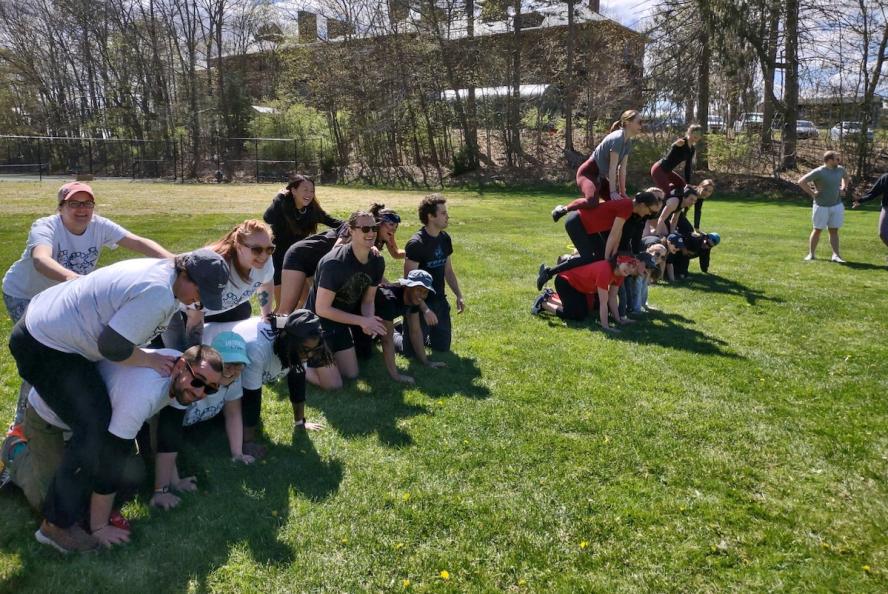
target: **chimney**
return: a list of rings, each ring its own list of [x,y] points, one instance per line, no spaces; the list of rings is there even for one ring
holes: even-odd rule
[[[598,13],[600,12],[600,0],[590,0],[589,3],[589,7],[591,11]]]
[[[318,41],[318,28],[317,15],[307,11],[300,10],[297,14],[298,28],[298,37],[299,43],[313,43]]]

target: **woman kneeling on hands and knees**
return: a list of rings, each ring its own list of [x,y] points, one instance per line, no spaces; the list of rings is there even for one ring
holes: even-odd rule
[[[316,315],[306,310],[296,310],[288,316],[255,317],[236,323],[209,323],[205,328],[203,341],[212,343],[216,336],[224,332],[233,332],[245,339],[248,362],[244,368],[240,379],[243,389],[242,404],[243,426],[243,442],[242,453],[257,458],[265,456],[265,448],[255,441],[261,414],[262,386],[273,384],[286,375],[289,399],[292,405],[296,429],[319,430],[322,425],[305,421],[306,379],[326,391],[342,387],[342,380],[321,337],[322,333],[320,321]]]
[[[547,290],[537,298],[531,311],[535,314],[544,311],[555,315],[562,319],[579,321],[585,319],[589,313],[589,296],[597,297],[599,308],[599,323],[605,332],[618,332],[618,328],[610,327],[608,313],[612,314],[616,323],[622,325],[634,323],[633,319],[620,317],[618,307],[618,291],[626,277],[637,274],[646,266],[633,256],[617,256],[608,260],[603,260],[584,265],[558,274],[555,278],[555,293]]]

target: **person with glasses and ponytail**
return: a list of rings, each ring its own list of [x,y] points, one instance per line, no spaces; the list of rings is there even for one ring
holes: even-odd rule
[[[369,212],[374,216],[380,227],[375,246],[380,251],[385,247],[393,259],[404,259],[406,256],[406,252],[398,247],[395,236],[399,226],[401,219],[398,213],[391,209],[386,209],[384,204],[379,203],[375,203],[370,207]]]
[[[676,188],[681,188],[692,182],[691,178],[695,153],[695,146],[703,137],[702,126],[695,124],[688,127],[685,135],[674,142],[665,156],[653,165],[650,173],[655,185],[659,188],[668,196]],[[683,177],[673,170],[683,163],[684,176]]]
[[[281,274],[283,269],[284,257],[291,245],[310,236],[318,233],[318,225],[323,224],[331,228],[337,228],[344,222],[324,212],[316,196],[314,180],[302,175],[294,175],[286,186],[278,192],[262,217],[271,227],[278,246],[273,256],[275,302],[280,302]]]
[[[557,222],[562,216],[579,209],[593,209],[599,207],[599,201],[618,200],[626,197],[626,180],[628,169],[628,160],[632,147],[632,139],[640,133],[642,128],[641,113],[635,110],[627,110],[622,113],[619,120],[612,125],[610,132],[595,149],[590,157],[578,169],[576,176],[576,183],[583,196],[565,206],[559,204],[552,212],[553,220]]]
[[[262,386],[273,384],[286,376],[288,394],[293,410],[295,429],[313,431],[322,429],[322,425],[307,421],[305,416],[306,380],[325,390],[334,390],[342,387],[342,379],[322,338],[321,322],[315,314],[307,310],[299,309],[286,316],[253,317],[236,323],[210,323],[206,325],[203,337],[205,344],[213,344],[218,337],[231,332],[240,336],[246,343],[246,363],[240,375],[242,391],[241,406],[243,421],[243,441],[241,452],[257,460],[265,456],[267,449],[256,441],[262,406]]]
[[[711,196],[715,190],[715,184],[711,179],[707,179],[696,186],[690,184],[672,189],[665,202],[656,225],[656,233],[662,237],[678,231],[678,225],[681,218],[686,216],[687,210],[698,202]],[[695,211],[695,222],[699,225],[700,211]]]
[[[363,358],[370,357],[372,337],[386,335],[386,328],[382,319],[375,315],[375,300],[377,287],[382,281],[385,269],[385,259],[374,249],[379,231],[379,224],[371,213],[362,211],[353,212],[348,221],[350,236],[349,242],[335,248],[322,258],[318,265],[314,284],[305,307],[320,316],[326,344],[333,353],[337,368],[344,378],[353,379],[358,376],[358,354]]]
[[[57,196],[57,213],[37,220],[31,225],[24,253],[5,273],[2,283],[3,300],[13,325],[21,318],[30,302],[40,292],[57,284],[88,274],[94,270],[104,247],[114,249],[119,245],[148,257],[169,258],[173,255],[154,241],[136,235],[110,220],[95,214],[95,198],[91,186],[78,182],[69,182],[60,187]],[[21,387],[13,424],[21,423],[30,385],[24,382]]]

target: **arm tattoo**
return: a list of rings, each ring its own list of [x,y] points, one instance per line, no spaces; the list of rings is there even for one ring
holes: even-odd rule
[[[261,307],[268,305],[270,296],[268,292],[263,290],[258,292],[258,299]]]

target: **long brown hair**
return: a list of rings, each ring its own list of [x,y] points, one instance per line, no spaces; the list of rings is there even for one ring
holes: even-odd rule
[[[215,242],[208,244],[207,247],[222,256],[229,264],[230,268],[235,270],[242,281],[249,282],[250,267],[243,267],[239,262],[236,251],[238,242],[244,246],[245,238],[259,232],[265,232],[273,243],[274,239],[271,227],[262,220],[254,219],[248,219],[236,226],[224,236]]]
[[[297,235],[312,235],[318,232],[318,219],[323,217],[324,211],[316,195],[311,203],[307,204],[305,213],[300,215],[291,192],[305,182],[315,186],[314,180],[307,176],[297,174],[292,176],[283,193],[283,213],[290,231]]]
[[[614,122],[610,129],[610,132],[614,132],[625,127],[625,124],[631,121],[640,116],[640,112],[631,109],[625,111],[621,114],[620,119]]]

